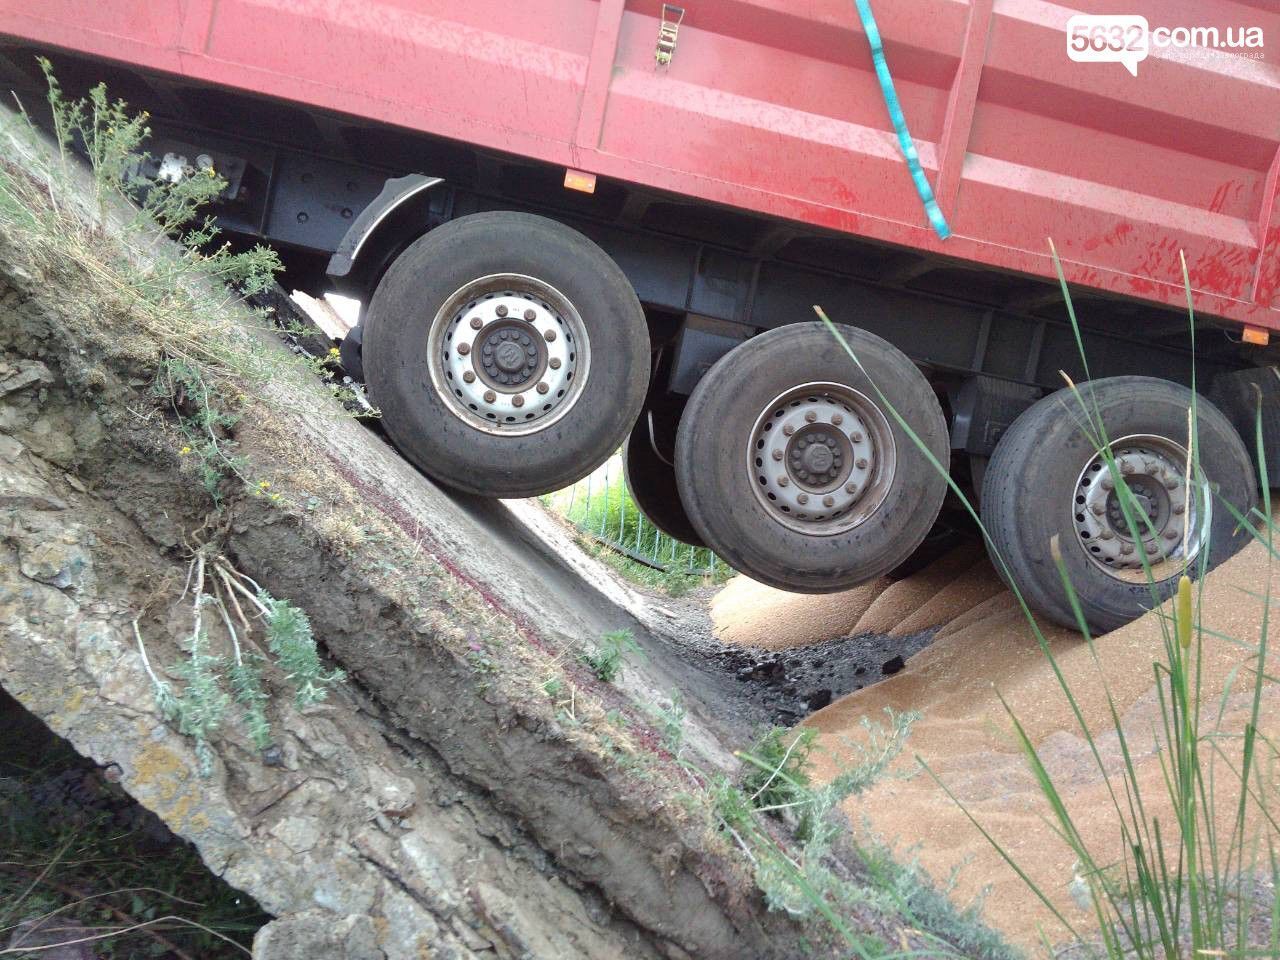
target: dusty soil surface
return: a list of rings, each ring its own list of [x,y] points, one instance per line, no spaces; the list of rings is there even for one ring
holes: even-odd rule
[[[1119,856],[1117,823],[1105,786],[1046,659],[1013,599],[984,557],[964,548],[914,576],[894,584],[860,588],[830,601],[835,612],[823,612],[821,598],[774,598],[766,587],[735,581],[713,604],[718,634],[726,639],[770,635],[791,654],[825,635],[833,623],[846,630],[849,609],[860,609],[853,630],[876,629],[863,643],[931,636],[895,675],[841,699],[804,721],[820,731],[819,776],[833,777],[864,717],[877,718],[886,707],[923,713],[892,776],[846,806],[846,813],[906,854],[910,849],[936,878],[960,868],[956,897],[962,904],[989,887],[984,916],[1014,941],[1035,952],[1042,925],[1053,943],[1066,940],[1064,930],[916,761],[923,759],[1080,929],[1089,929],[1090,917],[1069,894],[1075,859],[1046,823],[1050,813],[1014,740],[1011,725],[996,693],[1003,695],[1032,738],[1082,832],[1104,863]],[[1154,731],[1160,719],[1151,663],[1164,654],[1158,612],[1099,639],[1097,667],[1079,634],[1049,627],[1045,634],[1098,739],[1111,774],[1120,769],[1118,738],[1109,729],[1101,675],[1109,684],[1136,757],[1141,782],[1155,814],[1169,823]],[[1247,643],[1258,642],[1263,603],[1256,594],[1273,574],[1264,548],[1254,545],[1210,575],[1204,589],[1204,629]],[[1225,684],[1249,654],[1245,647],[1207,634],[1202,662],[1206,712],[1215,719]],[[1241,669],[1226,697],[1221,729],[1239,733],[1248,714],[1249,672]],[[1280,692],[1269,686],[1263,699],[1263,731],[1275,730],[1280,717]],[[1230,811],[1237,795],[1227,790],[1220,808]],[[854,639],[837,642],[856,649]]]

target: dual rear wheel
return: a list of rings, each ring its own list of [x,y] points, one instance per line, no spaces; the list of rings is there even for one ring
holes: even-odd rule
[[[935,522],[946,491],[945,476],[931,466],[920,445],[942,464],[949,456],[946,424],[935,393],[923,374],[902,352],[877,336],[853,327],[838,327],[849,351],[820,323],[805,323],[778,328],[747,341],[718,361],[698,384],[682,416],[676,444],[675,474],[684,510],[701,539],[737,569],[762,582],[786,590],[815,593],[838,590],[870,580],[900,565],[919,545]],[[919,443],[908,434],[902,420],[916,433]]]
[[[1001,438],[988,465],[982,489],[981,512],[993,561],[1006,581],[1018,589],[1031,607],[1056,622],[1075,629],[1079,625],[1055,557],[1056,551],[1088,626],[1095,631],[1115,629],[1172,594],[1184,569],[1193,576],[1230,558],[1251,536],[1237,521],[1255,506],[1257,483],[1252,463],[1238,433],[1222,413],[1204,398],[1197,398],[1196,440],[1188,439],[1192,391],[1168,381],[1144,377],[1112,377],[1093,381],[1046,396],[1024,412]]]

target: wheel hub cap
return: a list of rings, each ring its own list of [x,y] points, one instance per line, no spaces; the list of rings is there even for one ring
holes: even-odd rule
[[[1158,580],[1173,576],[1196,556],[1202,544],[1209,517],[1208,489],[1202,478],[1189,488],[1186,481],[1187,455],[1185,449],[1168,439],[1152,436],[1130,436],[1112,443],[1112,454],[1119,472],[1132,497],[1128,506],[1133,525],[1126,520],[1121,495],[1102,455],[1094,456],[1081,473],[1076,486],[1073,508],[1075,527],[1082,548],[1096,565],[1120,579],[1131,579],[1134,571],[1142,572],[1144,558]]]
[[[575,308],[557,289],[535,278],[512,273],[479,278],[456,291],[437,312],[429,338],[433,385],[456,415],[484,432],[519,435],[543,429],[567,413],[580,394],[586,379],[589,351],[585,327]]]
[[[755,492],[772,518],[785,526],[812,535],[828,535],[846,530],[866,519],[882,502],[892,480],[895,458],[894,440],[886,418],[867,397],[847,386],[829,383],[804,384],[777,397],[759,416],[749,442],[747,454]]]

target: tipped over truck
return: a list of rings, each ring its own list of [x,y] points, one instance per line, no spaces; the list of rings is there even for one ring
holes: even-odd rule
[[[1106,630],[1134,617],[1181,574],[1221,562],[1249,536],[1237,520],[1256,504],[1259,455],[1273,477],[1280,467],[1280,387],[1270,333],[1280,328],[1280,68],[1239,49],[1153,47],[1139,65],[1073,60],[1068,8],[1016,0],[879,0],[877,37],[850,1],[704,0],[680,7],[643,0],[386,0],[338,5],[315,0],[52,0],[36,5],[0,0],[3,80],[32,111],[41,100],[40,54],[70,91],[101,81],[152,116],[153,175],[182,176],[212,168],[227,181],[218,210],[221,229],[280,249],[291,285],[317,296],[336,290],[363,303],[359,325],[343,346],[344,363],[363,377],[393,442],[416,467],[454,488],[489,497],[529,496],[565,487],[624,446],[630,492],[657,527],[713,549],[746,575],[789,591],[834,592],[902,568],[945,546],[951,510],[941,464],[979,506],[1006,576],[1038,611],[1059,622],[1076,622],[1050,546],[1055,542],[1090,626]],[[1133,2],[1154,23],[1214,24],[1280,38],[1280,14],[1266,4]],[[950,235],[929,223],[886,105],[894,100],[910,123],[920,169]],[[1080,343],[1055,276],[1050,237],[1074,294]],[[878,43],[893,74],[892,98],[872,59]],[[833,319],[844,343],[813,319],[815,303]],[[1198,440],[1188,439],[1194,384]]]

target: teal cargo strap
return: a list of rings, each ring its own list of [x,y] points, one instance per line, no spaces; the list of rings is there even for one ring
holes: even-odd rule
[[[886,61],[881,37],[868,0],[855,0],[864,31],[868,39],[878,80],[889,115],[898,137],[899,143],[918,193],[930,222],[939,237],[944,240],[951,235],[951,231],[939,206],[921,165],[917,151],[910,136],[902,109]]]

